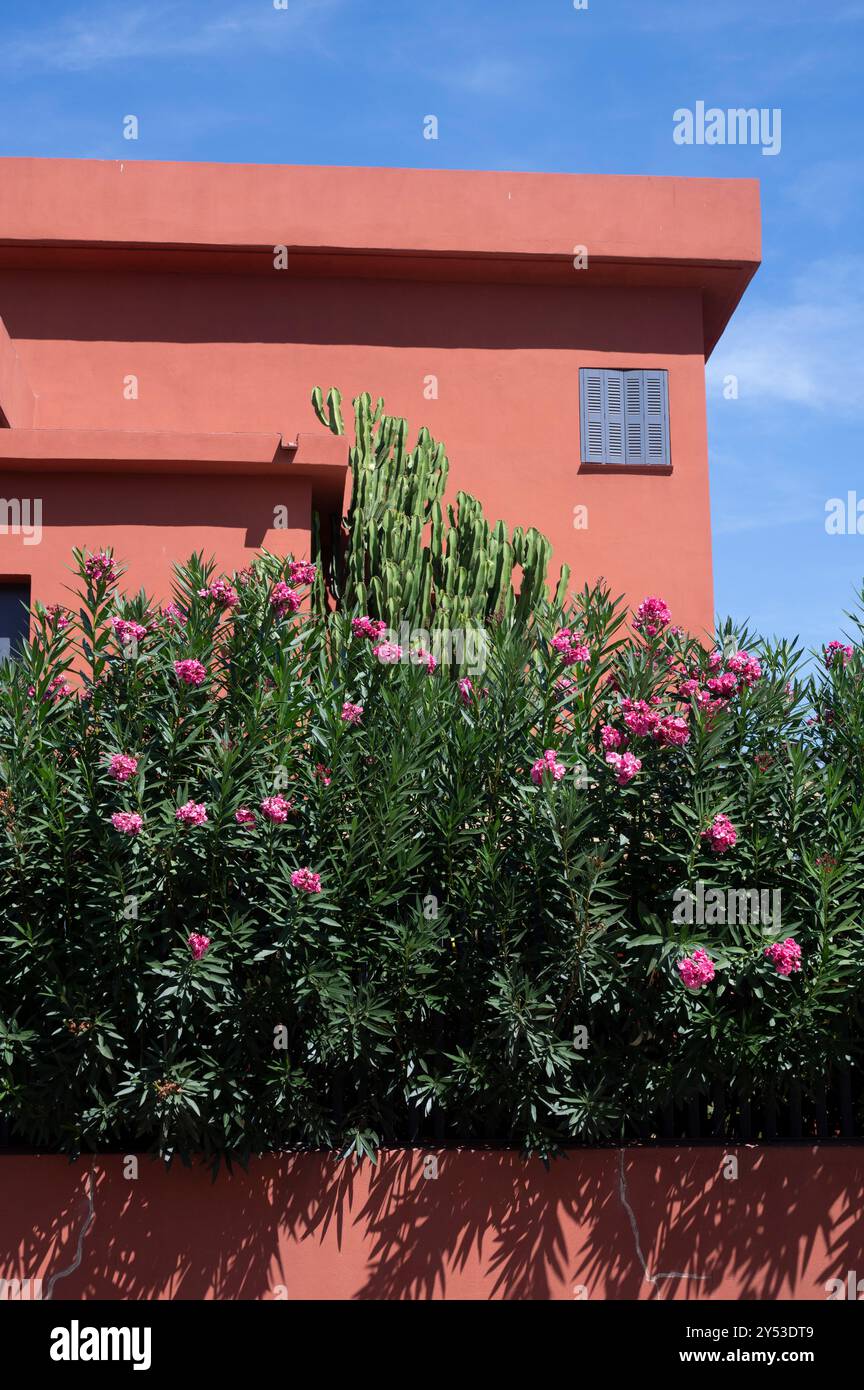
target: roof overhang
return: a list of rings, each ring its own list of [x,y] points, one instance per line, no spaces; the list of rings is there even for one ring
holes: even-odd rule
[[[716,343],[762,258],[758,180],[325,167],[12,158],[0,160],[0,267],[123,267],[272,274],[275,247],[288,248],[287,275],[533,283],[689,287],[702,292],[706,358]],[[574,254],[586,247],[588,268],[574,269]]]
[[[110,472],[114,478],[130,474],[185,474],[229,475],[236,479],[251,476],[269,476],[283,480],[304,479],[311,483],[312,503],[321,513],[341,513],[347,472],[347,441],[324,431],[319,434],[301,433],[291,440],[277,433],[196,433],[77,429],[42,429],[14,428],[0,430],[0,472],[49,473],[65,472],[88,473]]]

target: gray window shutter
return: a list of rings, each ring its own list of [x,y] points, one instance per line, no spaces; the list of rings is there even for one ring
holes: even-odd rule
[[[604,372],[599,369],[582,368],[580,372],[581,457],[583,462],[605,463],[606,459],[605,454],[604,406],[605,396]]]
[[[605,382],[605,451],[604,462],[612,464],[625,462],[625,420],[624,373],[619,370],[606,370],[604,374]]]
[[[670,461],[668,402],[668,376],[666,370],[646,370],[643,374],[643,419],[644,461],[649,464],[668,465]]]
[[[583,462],[605,464],[668,465],[670,461],[667,372],[663,370],[633,370],[582,368],[580,372],[580,415]]]
[[[626,432],[626,463],[631,464],[641,464],[647,462],[645,454],[645,421],[644,412],[645,390],[645,373],[641,370],[629,370],[624,373],[625,384]]]

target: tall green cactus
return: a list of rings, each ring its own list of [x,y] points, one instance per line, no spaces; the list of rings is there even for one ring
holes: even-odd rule
[[[527,622],[546,597],[546,574],[551,554],[550,542],[539,531],[516,527],[511,540],[502,520],[491,528],[477,499],[461,491],[445,511],[442,503],[450,467],[444,447],[423,427],[412,449],[408,444],[408,422],[403,418],[386,415],[382,397],[374,405],[366,392],[354,399],[354,443],[348,452],[352,476],[352,501],[329,558],[326,587],[342,610],[366,612],[395,626],[402,621],[426,630],[465,628],[494,619]],[[325,398],[320,388],[312,390],[312,403],[319,420],[336,435],[344,434],[340,392],[332,387]],[[554,601],[565,602],[570,567],[562,567]],[[317,559],[324,559],[317,517],[312,532]],[[327,603],[323,584],[315,594],[321,611]],[[521,568],[521,584],[517,594],[513,585],[514,566]]]

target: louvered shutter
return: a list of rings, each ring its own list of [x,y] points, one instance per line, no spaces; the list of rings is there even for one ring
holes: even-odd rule
[[[645,373],[640,370],[629,370],[624,373],[626,432],[626,463],[631,464],[641,464],[647,461],[645,455],[645,434],[644,401]]]
[[[668,376],[665,370],[646,370],[643,374],[643,420],[644,462],[656,465],[668,465],[670,460],[668,409]]]
[[[605,380],[605,449],[603,462],[610,464],[625,463],[625,420],[624,373],[619,370],[607,370],[603,373]]]
[[[605,374],[602,370],[582,368],[580,372],[580,384],[581,452],[583,462],[602,463],[606,461],[604,448],[605,442],[604,417],[605,384],[604,380]]]

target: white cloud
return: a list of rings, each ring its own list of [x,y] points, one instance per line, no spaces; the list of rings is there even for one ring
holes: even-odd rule
[[[785,304],[739,310],[710,362],[708,372],[709,387],[716,395],[721,389],[727,375],[737,376],[740,402],[762,408],[790,404],[820,412],[832,411],[849,418],[864,416],[864,296],[859,263],[850,257],[812,262],[794,283],[789,300]]]
[[[218,8],[209,5],[170,2],[130,8],[117,6],[6,35],[0,51],[0,66],[17,74],[35,70],[84,71],[108,64],[141,59],[205,56],[250,46],[278,46],[288,38],[296,41],[298,30],[340,5],[344,0],[291,0],[287,10],[275,10],[270,3],[236,3]]]

